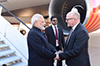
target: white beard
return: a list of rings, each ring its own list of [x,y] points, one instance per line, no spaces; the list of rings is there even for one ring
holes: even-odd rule
[[[40,23],[38,23],[38,28],[42,30],[45,29],[44,26],[40,25]]]

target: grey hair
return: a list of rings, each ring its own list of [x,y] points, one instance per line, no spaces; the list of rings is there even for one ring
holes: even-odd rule
[[[73,16],[78,18],[80,21],[80,15],[77,9],[75,8],[74,8],[70,11],[75,13],[73,15]]]
[[[74,12],[73,16],[75,17],[76,16],[80,21],[80,14],[78,12]]]
[[[31,20],[31,24],[34,25],[34,22],[37,21],[38,21],[39,17],[43,17],[42,18],[44,17],[40,14],[36,14],[32,16]]]
[[[70,13],[73,13],[73,17],[76,17],[79,21],[80,19],[80,15],[77,9],[75,8],[71,8],[73,9],[69,12],[68,11],[68,15]]]

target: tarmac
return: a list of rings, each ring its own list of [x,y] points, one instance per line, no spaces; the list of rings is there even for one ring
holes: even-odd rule
[[[91,66],[100,66],[100,29],[94,32],[90,33],[89,34],[89,38],[90,36],[89,43],[89,49],[88,47],[90,59]]]

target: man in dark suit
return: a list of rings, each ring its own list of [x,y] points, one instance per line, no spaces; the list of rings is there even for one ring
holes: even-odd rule
[[[65,41],[64,38],[63,32],[61,28],[61,26],[60,28],[57,24],[57,18],[54,16],[52,16],[50,20],[51,20],[51,24],[53,24],[45,29],[45,33],[47,37],[49,43],[53,45],[56,49],[58,51],[63,49]],[[57,66],[62,66],[62,61],[57,61]]]
[[[46,23],[45,24],[43,16],[39,14],[35,14],[32,18],[31,20],[32,26],[32,27],[29,32],[28,34],[27,41],[28,45],[29,57],[28,62],[28,66],[53,66],[52,61],[52,59],[56,57],[55,51],[56,52],[53,48],[52,50],[52,48],[48,42],[46,37],[44,36],[43,32],[40,31],[43,30],[44,27]]]
[[[66,59],[66,64],[69,66],[90,66],[90,64],[88,52],[88,41],[89,37],[88,33],[86,29],[80,22],[80,14],[76,11],[74,10],[70,12],[66,15],[66,21],[69,27],[70,25],[72,28],[72,29],[66,42],[66,46],[65,46],[63,51],[59,52],[58,53],[57,57],[55,59],[61,60]]]

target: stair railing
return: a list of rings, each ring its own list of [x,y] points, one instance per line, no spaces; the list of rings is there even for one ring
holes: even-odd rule
[[[29,29],[30,29],[25,23],[18,18],[8,10],[3,6],[0,4],[0,6],[4,9],[10,14],[14,17],[24,25]]]

